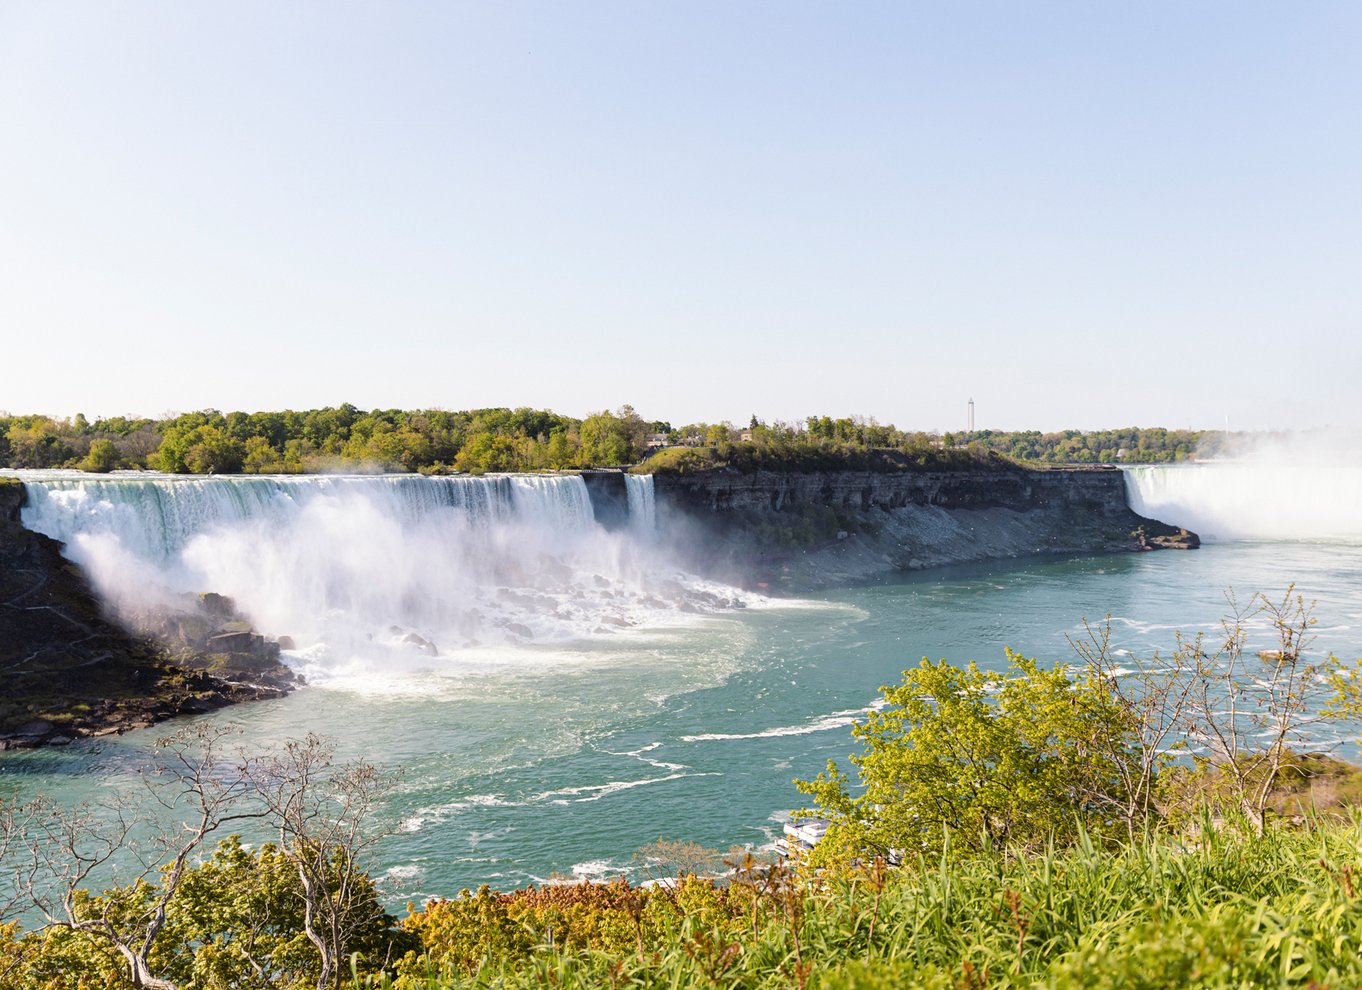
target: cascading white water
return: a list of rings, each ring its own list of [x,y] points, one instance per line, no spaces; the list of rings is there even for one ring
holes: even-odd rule
[[[23,473],[30,500],[22,515],[27,526],[67,543],[67,554],[87,567],[103,596],[130,614],[178,593],[212,591],[230,596],[260,631],[294,638],[312,665],[368,663],[386,669],[412,652],[410,643],[434,644],[441,656],[481,647],[516,646],[597,636],[659,621],[680,611],[703,611],[732,603],[667,566],[664,554],[627,533],[611,534],[596,524],[586,485],[575,475],[460,477],[179,477],[142,474],[98,477],[72,472]]]
[[[1203,539],[1211,542],[1241,539],[1315,539],[1362,540],[1362,467],[1345,463],[1327,464],[1245,461],[1174,465],[1147,465],[1124,470],[1128,501],[1136,513],[1196,531]]]
[[[504,521],[517,514],[584,531],[592,522],[590,503],[579,477],[532,478],[424,478],[417,476],[218,477],[132,476],[93,477],[76,472],[53,472],[25,478],[30,500],[23,513],[26,526],[64,542],[98,533],[114,535],[127,548],[150,560],[172,561],[196,536],[213,529],[240,524],[248,520],[272,520],[282,523],[315,500],[361,498],[377,506],[384,515],[407,525],[440,510],[448,510],[473,525]]]
[[[594,524],[594,514],[587,489],[580,476],[512,476],[507,479],[511,484],[516,514],[521,517],[545,522],[561,530],[584,532]],[[471,482],[477,479],[459,479]]]
[[[638,475],[625,473],[624,477],[625,481],[630,525],[637,533],[646,534],[655,532],[657,527],[654,482],[653,476],[648,474]]]

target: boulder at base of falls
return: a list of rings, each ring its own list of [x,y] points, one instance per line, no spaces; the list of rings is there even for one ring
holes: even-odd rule
[[[437,656],[439,651],[434,643],[414,632],[408,631],[400,637],[400,642],[428,656]]]
[[[192,670],[202,670],[235,682],[248,682],[277,687],[288,687],[297,683],[296,677],[279,659],[281,644],[257,632],[229,597],[214,593],[181,595],[174,600],[144,609],[131,618],[136,631],[163,645],[180,665]]]
[[[1168,527],[1162,532],[1156,531],[1150,532],[1143,526],[1138,528],[1131,534],[1141,550],[1174,549],[1187,550],[1200,548],[1200,539],[1198,535],[1183,528]]]

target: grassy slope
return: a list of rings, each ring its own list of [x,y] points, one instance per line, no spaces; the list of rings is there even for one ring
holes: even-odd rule
[[[1209,833],[1201,845],[1165,838],[1115,851],[1085,848],[1028,859],[988,856],[951,863],[922,863],[900,874],[824,879],[817,889],[761,892],[763,880],[724,893],[698,881],[677,890],[546,897],[533,891],[449,901],[417,918],[433,954],[429,961],[409,960],[397,987],[441,990],[458,987],[613,986],[898,988],[903,987],[1048,987],[1061,988],[1362,986],[1362,819],[1273,832],[1261,839]]]

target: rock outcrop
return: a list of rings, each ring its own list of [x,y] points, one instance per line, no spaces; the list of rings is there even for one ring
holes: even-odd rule
[[[181,595],[178,599],[143,611],[129,618],[138,633],[164,646],[176,664],[192,670],[204,670],[232,681],[248,680],[254,684],[287,689],[297,684],[295,675],[280,662],[281,643],[258,633],[238,610],[233,599],[214,593]]]
[[[623,473],[618,470],[583,470],[580,474],[588,491],[595,520],[604,527],[612,530],[624,528],[628,524],[629,508]]]
[[[1127,505],[1122,473],[1116,468],[1030,470],[1005,462],[983,469],[956,471],[827,471],[800,473],[713,471],[690,474],[659,474],[654,479],[659,516],[692,567],[730,581],[796,591],[880,579],[898,572],[957,563],[1040,554],[1105,553],[1199,546],[1197,535],[1135,514]]]
[[[21,526],[18,515],[26,497],[21,482],[0,476],[0,704],[0,749],[65,743],[78,738],[142,728],[178,715],[202,713],[241,701],[280,696],[291,687],[291,674],[278,666],[276,646],[271,671],[253,665],[259,660],[253,643],[249,652],[252,666],[235,662],[243,656],[233,649],[210,655],[185,641],[181,657],[171,657],[163,647],[130,632],[106,616],[79,567],[62,557],[60,543]]]

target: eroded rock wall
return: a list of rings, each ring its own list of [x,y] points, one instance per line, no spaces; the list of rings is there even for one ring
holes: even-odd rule
[[[1039,554],[1105,553],[1197,545],[1195,535],[1137,515],[1128,506],[1119,469],[1030,470],[1007,466],[977,471],[816,472],[794,473],[716,471],[685,475],[657,475],[655,482],[661,520],[692,566],[727,580],[795,591],[886,577],[896,572],[955,563]]]

